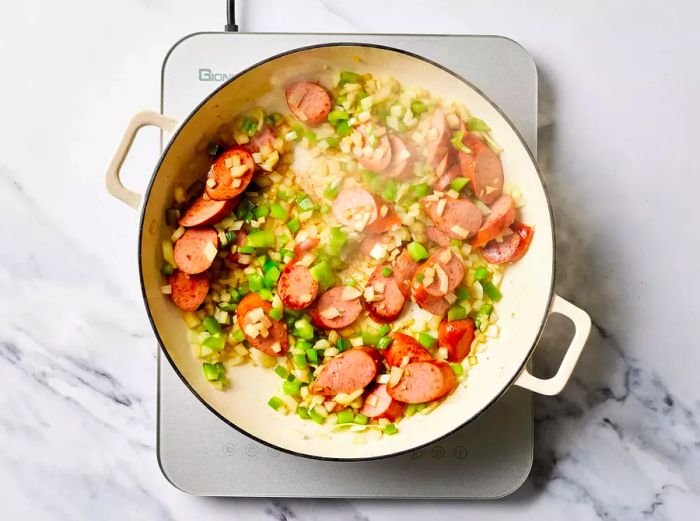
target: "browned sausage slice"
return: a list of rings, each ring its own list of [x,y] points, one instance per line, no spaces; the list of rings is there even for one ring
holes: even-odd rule
[[[344,352],[323,365],[315,380],[309,387],[309,393],[330,396],[334,396],[340,393],[348,394],[365,387],[373,381],[378,371],[380,356],[375,348],[361,346]]]
[[[357,319],[362,311],[361,291],[351,286],[336,286],[323,293],[322,293],[312,310],[311,314],[314,322],[318,326],[327,329],[341,329],[350,325]]]
[[[471,154],[459,153],[460,166],[464,176],[469,178],[471,182],[471,187],[478,199],[489,205],[501,196],[504,179],[503,169],[499,156],[495,153],[484,143],[471,133],[467,133],[463,140],[464,144],[471,149]]]
[[[515,211],[513,199],[510,195],[502,195],[491,207],[491,212],[487,216],[472,242],[473,247],[479,247],[494,239],[503,233],[515,220]]]
[[[206,193],[211,199],[218,200],[224,200],[231,199],[237,196],[245,190],[252,179],[255,168],[255,164],[250,153],[241,148],[233,148],[223,153],[213,164],[208,173],[206,184]]]
[[[388,394],[396,400],[412,404],[424,403],[439,399],[450,393],[456,386],[457,382],[455,374],[450,365],[442,361],[421,361],[408,364],[404,369],[402,377],[394,387],[388,386]]]
[[[426,292],[423,291],[413,295],[413,298],[420,308],[436,316],[442,316],[446,315],[450,307],[450,305],[444,297],[436,297],[432,296]]]
[[[289,348],[289,341],[285,324],[281,321],[275,320],[268,315],[273,306],[255,293],[249,293],[240,302],[236,311],[238,326],[243,332],[250,345],[271,356],[284,356]]]
[[[431,116],[426,121],[429,142],[426,148],[426,160],[432,167],[437,167],[449,152],[449,126],[444,112],[440,109],[436,108]]]
[[[461,282],[464,277],[464,263],[460,256],[455,253],[451,248],[441,248],[422,264],[414,276],[413,287],[417,295],[423,290],[433,297],[443,297],[448,293],[454,290]]]
[[[405,248],[394,261],[392,266],[395,278],[399,288],[404,297],[409,298],[411,290],[410,287],[416,271],[419,267],[419,265],[410,255]]]
[[[406,404],[393,399],[387,392],[387,386],[384,384],[377,384],[371,390],[364,399],[363,405],[358,412],[366,417],[376,419],[385,418],[393,422],[397,420],[403,414]]]
[[[211,199],[203,195],[193,202],[179,221],[179,225],[185,227],[190,227],[203,226],[213,224],[221,220],[229,214],[237,206],[238,198],[219,201]]]
[[[365,168],[377,173],[384,172],[389,166],[392,160],[392,149],[390,140],[386,133],[377,138],[377,143],[373,146],[369,144],[368,134],[369,130],[367,125],[361,125],[356,128],[363,137],[362,143],[362,147],[357,146],[353,147],[353,153],[356,157],[359,163]],[[380,128],[375,125],[374,128]]]
[[[362,231],[368,225],[376,220],[378,215],[377,203],[374,195],[364,188],[360,187],[347,187],[340,192],[333,202],[332,211],[337,221],[358,231]]]
[[[318,282],[314,279],[309,270],[306,266],[295,263],[291,263],[286,266],[281,275],[278,282],[278,293],[286,308],[298,310],[308,307],[316,298],[318,291]]]
[[[451,362],[460,362],[469,354],[475,335],[475,322],[470,318],[451,321],[442,320],[439,326],[438,333],[438,345],[447,349],[448,354],[447,360]]]
[[[168,282],[171,287],[171,298],[177,307],[185,311],[194,311],[198,309],[204,301],[209,289],[209,274],[205,273],[194,275],[189,275],[177,269],[168,279]]]
[[[305,81],[300,81],[286,86],[285,91],[286,100],[292,114],[298,119],[303,122],[310,125],[317,125],[325,122],[330,111],[332,103],[331,98],[327,91],[323,87],[316,83]]]
[[[393,340],[389,348],[382,352],[389,365],[398,367],[405,365],[404,360],[408,363],[418,361],[429,361],[433,359],[429,351],[422,346],[417,340],[403,333],[393,333],[391,336]]]
[[[390,264],[384,264],[377,267],[368,280],[367,287],[372,288],[374,299],[367,301],[365,292],[365,304],[370,315],[376,322],[383,323],[389,323],[393,321],[401,314],[405,302],[405,298],[393,273],[388,276],[384,276],[381,272],[386,268],[390,268]]]
[[[438,229],[433,226],[427,226],[426,229],[426,234],[428,239],[438,245],[444,247],[450,245],[450,237]]]
[[[178,268],[185,273],[190,274],[196,274],[204,272],[211,266],[213,259],[209,257],[209,250],[218,248],[218,233],[212,228],[190,228],[178,239],[174,246],[174,259]]]
[[[394,134],[390,134],[388,138],[391,146],[391,161],[388,167],[383,173],[388,177],[404,180],[410,178],[413,174],[413,168],[417,156],[417,152],[413,144],[409,141],[405,140]]]
[[[480,227],[482,222],[482,215],[479,209],[471,202],[465,199],[454,199],[447,197],[435,201],[424,198],[423,201],[428,216],[438,229],[450,238],[455,239],[463,240],[476,234]]]
[[[491,264],[500,264],[509,262],[516,252],[521,242],[521,238],[517,233],[513,233],[502,238],[504,239],[500,242],[493,240],[483,246],[481,252],[483,257]]]

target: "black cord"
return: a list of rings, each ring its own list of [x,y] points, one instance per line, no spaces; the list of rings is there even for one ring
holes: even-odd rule
[[[235,22],[235,0],[227,0],[227,23],[225,26],[225,32],[238,32],[238,26]]]

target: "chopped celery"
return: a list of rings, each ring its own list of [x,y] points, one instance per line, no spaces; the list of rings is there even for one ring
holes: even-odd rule
[[[449,363],[452,368],[456,376],[461,377],[464,373],[464,367],[459,363]]]
[[[346,338],[340,337],[337,342],[336,344],[336,348],[341,352],[351,347],[351,342]]]
[[[381,350],[387,349],[391,344],[394,340],[390,337],[386,336],[380,339],[377,344],[376,347]]]
[[[316,205],[311,198],[307,196],[307,197],[304,198],[297,202],[297,204],[301,210],[305,211],[314,210],[317,208]]]
[[[299,319],[294,322],[294,329],[292,334],[297,337],[306,340],[312,339],[314,335],[314,331],[313,327],[309,321],[305,319]]]
[[[330,183],[324,190],[323,195],[331,200],[335,199],[340,191],[341,183],[341,179],[337,178]]]
[[[499,289],[490,281],[482,282],[483,291],[492,301],[496,302],[501,301],[502,295]]]
[[[252,136],[256,134],[258,129],[258,121],[248,116],[246,116],[243,120],[240,126],[240,130],[249,136]]]
[[[250,292],[250,290],[246,282],[245,284],[241,284],[238,288],[238,292],[242,297],[246,295]]]
[[[164,275],[171,275],[174,271],[174,269],[172,265],[167,262],[164,262],[161,267],[161,273]]]
[[[295,396],[300,395],[301,383],[303,383],[299,380],[292,381],[286,380],[283,384],[282,388],[284,393],[288,395]]]
[[[325,417],[320,414],[314,409],[310,409],[309,411],[308,409],[308,416],[315,422],[319,424],[324,424],[325,422]]]
[[[339,85],[342,85],[346,83],[357,83],[359,80],[359,76],[357,73],[349,71],[342,71],[340,74],[340,80]]]
[[[311,267],[309,271],[312,276],[319,284],[321,288],[325,290],[334,284],[336,278],[335,273],[330,264],[326,261],[322,261]]]
[[[273,112],[273,113],[266,115],[264,119],[265,123],[271,126],[276,126],[279,124],[283,121],[283,116],[279,113],[277,112]]]
[[[238,304],[231,302],[227,303],[219,303],[218,306],[221,310],[231,312],[235,312],[237,308]]]
[[[342,410],[337,413],[337,423],[341,424],[354,423],[354,414],[352,409],[348,408]]]
[[[352,133],[353,129],[346,120],[340,120],[336,125],[336,132],[339,137],[344,137]]]
[[[411,110],[415,115],[419,115],[427,110],[427,105],[421,101],[417,100],[415,100],[411,102]]]
[[[232,332],[232,337],[234,341],[239,343],[244,341],[245,340],[245,336],[244,332],[240,329],[237,329]]]
[[[367,425],[368,423],[368,417],[362,414],[356,414],[354,418],[354,423],[361,425]]]
[[[283,315],[283,311],[279,308],[272,308],[269,312],[269,316],[274,320],[278,321],[282,319]]]
[[[270,210],[270,217],[282,220],[286,220],[287,216],[287,212],[280,204],[276,203],[271,203],[269,208]]]
[[[287,201],[290,199],[291,195],[287,194],[288,193],[282,190],[278,190],[277,197],[281,200],[286,202]]]
[[[424,274],[422,273],[417,273],[415,277],[416,277],[417,282],[421,283],[423,282]]]
[[[429,349],[435,346],[437,342],[436,338],[429,333],[425,331],[419,332],[418,336],[418,340],[421,345],[426,348]]]
[[[349,120],[349,115],[343,110],[332,110],[328,115],[327,119],[330,124],[335,125],[338,121],[343,120]]]
[[[477,281],[484,281],[488,278],[489,274],[489,273],[488,269],[482,266],[482,267],[477,268],[475,272],[475,277]]]
[[[279,365],[275,367],[274,372],[279,376],[284,379],[285,379],[289,376],[289,372],[288,371],[284,366]]]
[[[298,355],[293,355],[293,358],[295,363],[297,367],[301,369],[305,369],[308,365],[307,361],[306,356],[305,354],[296,354]]]
[[[300,223],[299,219],[295,217],[295,218],[291,219],[287,224],[288,229],[294,234],[295,233],[299,230],[300,224]]]
[[[218,351],[222,350],[225,346],[226,340],[226,335],[219,333],[208,337],[203,340],[202,345],[210,349]]]
[[[448,316],[447,314],[448,321],[452,321],[465,319],[467,316],[467,311],[463,306],[459,305],[455,305],[450,307],[448,311]]]
[[[208,316],[203,319],[202,323],[206,330],[212,335],[217,334],[221,332],[221,327],[219,323],[213,316]]]
[[[305,351],[307,359],[311,364],[317,365],[319,361],[318,356],[318,351],[315,349],[306,349]]]
[[[387,266],[382,269],[381,274],[382,276],[387,277],[391,276],[393,273],[393,269],[388,266]]]
[[[256,272],[257,273],[252,273],[247,276],[249,286],[250,290],[256,293],[263,289],[264,285],[264,280],[262,276]]]
[[[395,434],[399,431],[398,430],[395,424],[391,423],[391,424],[386,425],[383,430],[384,434],[391,435]]]
[[[204,362],[202,366],[203,372],[206,379],[210,382],[221,382],[225,381],[225,368],[222,362],[218,362],[213,364],[211,363]]]
[[[272,396],[267,403],[269,406],[275,410],[279,410],[284,404],[284,400],[276,396]]]
[[[418,262],[425,259],[429,257],[427,249],[421,244],[417,242],[413,241],[413,242],[409,243],[407,247],[408,252],[414,261]]]
[[[255,253],[255,249],[251,246],[241,246],[237,249],[239,253],[249,255]]]
[[[451,144],[459,151],[465,154],[470,154],[471,150],[463,143],[464,133],[463,129],[455,132],[453,136],[450,140]]]
[[[279,250],[279,252],[281,259],[283,263],[287,263],[292,259],[294,258],[294,254],[293,251],[284,248]]]
[[[385,181],[385,185],[381,195],[386,200],[392,202],[395,200],[398,191],[398,187],[395,181],[388,179]]]
[[[481,119],[476,117],[471,117],[468,122],[468,127],[470,131],[487,132],[491,130],[489,126]]]
[[[302,419],[310,419],[309,412],[307,408],[305,407],[298,407],[297,410],[297,415]]]
[[[257,292],[258,295],[265,300],[270,301],[272,301],[273,297],[272,291],[268,288],[263,287],[263,288],[258,291]]]
[[[469,183],[469,179],[464,177],[458,177],[451,182],[450,187],[457,192],[459,192]]]
[[[368,331],[362,331],[362,336],[363,344],[366,345],[376,346],[381,339],[381,335],[376,331]]]
[[[276,285],[281,273],[278,267],[273,267],[266,271],[264,278],[264,285],[268,288],[272,288]]]
[[[348,237],[347,233],[343,232],[340,227],[332,227],[330,230],[330,239],[327,248],[329,254],[335,256],[339,255],[342,249],[346,242]]]
[[[412,195],[413,199],[419,199],[430,194],[432,188],[426,183],[420,183],[418,184],[412,185],[410,190]]]
[[[324,138],[324,140],[327,144],[329,148],[332,147],[336,147],[338,146],[340,142],[340,138],[332,136],[327,136],[329,137]]]
[[[450,246],[458,248],[461,247],[462,243],[463,242],[459,239],[450,239]]]
[[[266,204],[265,202],[259,205],[255,208],[254,212],[256,219],[260,219],[262,217],[266,217],[270,212],[270,207],[267,202]]]
[[[246,246],[257,248],[269,248],[274,246],[275,242],[275,236],[273,232],[268,230],[256,230],[250,232],[247,237],[246,242]]]
[[[384,324],[379,328],[378,333],[382,336],[386,336],[391,330],[391,328],[388,324]]]

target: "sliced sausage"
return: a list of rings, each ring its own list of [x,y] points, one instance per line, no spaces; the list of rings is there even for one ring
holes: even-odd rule
[[[469,178],[471,182],[471,187],[476,197],[488,206],[501,196],[504,179],[503,169],[499,156],[473,134],[468,132],[464,137],[463,142],[471,150],[470,154],[459,153],[459,162],[464,176]]]
[[[178,268],[185,273],[190,274],[197,274],[206,271],[211,265],[213,261],[207,255],[208,244],[212,244],[217,249],[219,244],[218,235],[215,229],[206,227],[208,228],[190,228],[177,240],[174,246],[174,259]]]
[[[510,228],[514,233],[504,236],[502,241],[492,240],[482,247],[481,252],[483,257],[491,264],[501,264],[509,262],[514,262],[520,259],[527,252],[534,231],[532,227],[523,224],[519,222],[514,222]]]
[[[168,282],[171,287],[171,299],[177,307],[185,311],[194,311],[198,309],[204,301],[210,286],[208,273],[204,273],[195,275],[189,275],[177,269],[174,273],[169,276]]]
[[[320,243],[320,239],[316,237],[311,237],[300,242],[295,245],[293,251],[295,257],[299,258],[303,257],[306,253],[313,251],[318,245]]]
[[[462,176],[462,171],[459,164],[454,164],[448,168],[446,172],[440,175],[434,185],[435,190],[444,192],[450,189],[450,184],[456,179]]]
[[[428,239],[438,245],[444,247],[450,245],[450,237],[438,229],[433,226],[427,226],[426,229],[426,234]]]
[[[341,329],[350,325],[358,318],[362,311],[362,305],[361,296],[362,292],[351,286],[344,286],[336,286],[322,293],[311,312],[314,323],[318,326],[327,329]]]
[[[409,140],[405,140],[393,133],[388,136],[391,148],[391,161],[384,173],[385,176],[396,179],[405,180],[413,176],[413,169],[417,156],[417,152],[414,145]]]
[[[433,358],[429,351],[422,346],[419,342],[410,336],[402,333],[393,333],[391,336],[393,340],[389,348],[382,352],[389,366],[399,367],[404,365],[404,358],[407,363],[418,361],[431,361]]]
[[[240,148],[235,148],[226,151],[215,161],[209,171],[205,185],[206,193],[211,199],[218,200],[225,200],[234,198],[244,191],[252,180],[255,164],[250,153]]]
[[[502,195],[491,207],[491,211],[486,218],[472,241],[472,246],[476,248],[482,246],[500,235],[514,222],[515,216],[515,210],[513,200],[510,195]]]
[[[393,422],[400,418],[405,409],[406,404],[393,399],[387,392],[387,386],[384,384],[376,384],[366,396],[364,400],[363,405],[358,412],[366,417],[376,419],[385,418]]]
[[[449,248],[441,248],[431,255],[419,268],[414,276],[413,286],[417,293],[422,290],[434,297],[443,297],[448,293],[452,291],[460,284],[464,277],[464,264],[460,256],[459,256]]]
[[[211,199],[202,195],[200,198],[196,199],[190,206],[179,221],[179,225],[185,227],[190,227],[203,226],[213,224],[221,220],[234,210],[238,202],[238,198],[236,198],[220,201]]]
[[[376,349],[365,346],[361,346],[343,352],[323,365],[315,380],[309,387],[309,393],[330,396],[334,396],[340,393],[348,394],[365,387],[373,381],[378,371],[380,356]]]
[[[438,331],[438,345],[447,349],[448,353],[447,361],[454,362],[460,362],[469,355],[470,349],[475,336],[475,322],[470,318],[451,321],[444,320],[440,323]]]
[[[426,120],[428,133],[431,134],[433,129],[437,134],[436,138],[429,137],[430,141],[426,147],[426,160],[432,167],[437,167],[449,152],[449,126],[444,112],[440,109],[436,108],[430,118]]]
[[[389,166],[392,160],[392,149],[390,140],[386,133],[377,138],[377,142],[375,146],[370,146],[367,135],[368,131],[367,125],[361,125],[356,128],[363,137],[361,147],[357,146],[353,147],[353,153],[356,157],[359,163],[365,168],[377,173],[384,172]]]
[[[328,92],[320,85],[316,83],[305,81],[301,81],[285,86],[285,92],[286,100],[290,110],[295,117],[306,124],[313,125],[317,125],[325,122],[332,106],[331,98]]]
[[[375,300],[369,301],[365,300],[365,305],[370,315],[376,322],[383,323],[389,323],[395,320],[401,314],[405,302],[405,298],[393,273],[389,276],[385,276],[381,273],[383,269],[390,267],[389,263],[378,266],[368,280],[367,286],[373,288],[374,292]]]
[[[410,289],[412,280],[419,265],[411,256],[405,248],[394,261],[392,265],[393,273],[395,279],[402,294],[407,298],[410,296],[411,289]]]
[[[363,231],[367,225],[374,222],[378,216],[378,208],[374,195],[364,188],[360,187],[345,187],[334,200],[332,206],[332,212],[337,221],[358,231]]]
[[[394,387],[388,387],[388,394],[396,400],[412,404],[425,403],[439,399],[450,393],[456,386],[457,382],[455,374],[450,365],[442,361],[419,361],[408,364],[404,369],[402,377]]]
[[[243,332],[250,345],[271,356],[281,356],[285,355],[289,347],[287,330],[284,322],[275,320],[268,315],[273,306],[255,293],[249,293],[240,302],[236,311],[238,326]],[[254,310],[261,309],[262,313]]]
[[[482,215],[479,209],[471,202],[465,199],[454,199],[447,197],[437,201],[429,200],[424,197],[423,202],[428,216],[438,229],[450,238],[464,240],[476,234],[480,227],[482,222]]]
[[[417,305],[422,309],[436,316],[442,316],[446,315],[450,307],[450,305],[444,297],[435,297],[428,294],[428,293],[424,291],[413,295],[413,297]]]
[[[400,218],[396,214],[391,205],[379,197],[374,195],[376,206],[378,209],[378,215],[376,219],[365,227],[366,232],[377,234],[382,234],[388,231],[398,228],[402,223]]]
[[[315,299],[317,295],[319,286],[317,281],[313,278],[308,267],[295,263],[291,263],[286,266],[281,275],[278,282],[278,293],[282,301],[287,308],[298,310],[308,307]]]

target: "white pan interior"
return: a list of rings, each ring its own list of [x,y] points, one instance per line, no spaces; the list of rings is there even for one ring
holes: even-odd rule
[[[178,371],[201,399],[224,418],[249,435],[285,450],[316,457],[351,459],[379,457],[413,449],[443,436],[467,422],[493,402],[520,372],[538,336],[548,309],[553,278],[553,232],[548,201],[535,164],[522,140],[499,111],[476,90],[452,74],[422,59],[391,49],[342,44],[301,50],[265,62],[222,87],[186,120],[168,148],[146,196],[141,232],[140,259],[145,298],[161,344]],[[522,220],[537,228],[528,255],[508,269],[502,285],[503,299],[497,306],[501,331],[500,339],[490,340],[487,350],[461,386],[428,416],[419,414],[401,421],[399,434],[361,445],[353,443],[353,433],[331,433],[327,427],[275,412],[265,404],[271,395],[278,393],[279,377],[270,370],[249,365],[229,369],[230,389],[222,392],[212,389],[202,375],[201,362],[192,355],[181,313],[160,290],[160,240],[169,233],[164,221],[164,209],[170,206],[174,182],[186,184],[204,176],[208,165],[195,161],[194,148],[204,135],[214,135],[221,124],[230,120],[233,115],[265,98],[264,106],[284,103],[279,86],[292,79],[307,78],[329,84],[332,72],[341,69],[392,75],[405,85],[421,86],[441,96],[462,101],[474,115],[485,120],[493,130],[492,135],[504,150],[501,156],[507,180],[516,181],[528,202],[521,210]]]

